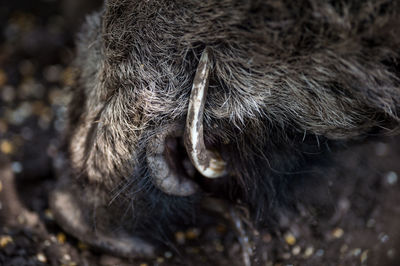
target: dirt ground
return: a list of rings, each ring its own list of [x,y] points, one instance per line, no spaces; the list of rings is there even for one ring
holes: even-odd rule
[[[72,84],[74,71],[69,65],[73,57],[73,36],[56,0],[24,1],[8,1],[7,5],[0,3],[0,265],[189,265],[243,265],[240,246],[229,223],[220,219],[206,228],[195,228],[175,233],[175,246],[161,250],[155,259],[149,260],[139,259],[128,261],[94,250],[65,233],[57,226],[48,207],[48,194],[56,180],[51,167],[58,143],[57,134],[63,130],[62,115],[65,111],[63,106],[68,99],[62,89]],[[329,179],[329,196],[331,209],[310,215],[305,211],[295,216],[282,217],[280,229],[272,232],[266,228],[260,229],[250,236],[255,247],[251,265],[393,265],[400,265],[400,139],[394,138],[380,139],[348,149],[335,155],[333,167],[320,171],[320,176]]]

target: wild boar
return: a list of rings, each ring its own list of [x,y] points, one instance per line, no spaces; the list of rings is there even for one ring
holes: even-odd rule
[[[65,148],[59,152],[65,163],[61,166],[59,185],[50,200],[57,219],[66,231],[93,245],[126,257],[151,256],[154,252],[154,241],[160,231],[168,232],[195,220],[204,199],[208,197],[220,198],[233,204],[240,202],[248,207],[255,224],[259,226],[273,225],[283,210],[295,210],[296,202],[306,201],[307,193],[296,193],[311,177],[307,170],[311,167],[326,162],[335,149],[372,136],[395,133],[399,125],[400,93],[399,70],[400,48],[400,2],[384,1],[253,0],[209,0],[205,1],[141,0],[136,1],[108,0],[101,11],[88,17],[77,41],[76,67],[79,75],[72,91]]]

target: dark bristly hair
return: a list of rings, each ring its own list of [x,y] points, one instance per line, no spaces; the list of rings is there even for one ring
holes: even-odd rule
[[[233,202],[241,201],[251,209],[254,220],[261,225],[272,225],[282,211],[294,209],[298,202],[307,202],[307,191],[304,187],[323,182],[321,177],[312,177],[312,166],[325,164],[331,151],[349,141],[362,140],[369,136],[395,133],[399,125],[400,95],[399,67],[400,51],[400,2],[379,0],[356,1],[282,0],[217,0],[195,1],[152,0],[142,1],[107,0],[102,11],[89,17],[79,36],[76,65],[79,74],[69,109],[68,156],[74,176],[89,192],[84,197],[99,197],[95,206],[103,206],[105,215],[116,217],[110,224],[119,223],[137,233],[139,228],[161,228],[173,230],[173,224],[195,219],[203,193],[185,197],[167,195],[154,186],[146,161],[146,147],[157,135],[177,124],[184,125],[194,76],[201,53],[207,46],[211,53],[212,67],[204,116],[204,137],[208,146],[218,150],[231,168],[232,175],[204,186],[208,194],[217,194]],[[89,199],[86,203],[89,210],[96,208]]]

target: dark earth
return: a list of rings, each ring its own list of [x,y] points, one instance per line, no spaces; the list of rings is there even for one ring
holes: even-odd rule
[[[137,259],[128,261],[94,250],[65,233],[57,225],[48,206],[48,194],[54,186],[56,178],[52,170],[52,164],[59,142],[58,134],[63,131],[64,104],[69,100],[65,91],[73,85],[74,70],[69,66],[74,56],[73,28],[59,2],[50,0],[24,1],[0,2],[0,265],[191,265],[243,265],[241,248],[230,222],[216,215],[215,221],[205,228],[194,228],[175,233],[175,239],[152,260]],[[314,169],[321,177],[329,179],[329,188],[304,191],[318,197],[318,193],[328,193],[328,201],[307,210],[300,206],[300,214],[282,216],[278,230],[261,229],[247,231],[255,248],[251,265],[400,265],[400,154],[400,137],[372,140],[335,154],[332,166],[323,170]]]

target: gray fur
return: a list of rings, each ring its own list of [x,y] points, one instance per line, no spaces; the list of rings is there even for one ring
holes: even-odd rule
[[[316,140],[339,141],[360,139],[372,134],[395,133],[399,125],[400,95],[399,66],[400,48],[400,4],[396,1],[371,0],[367,1],[270,0],[266,1],[215,0],[199,1],[142,1],[108,0],[102,11],[89,17],[79,37],[76,65],[80,72],[70,107],[68,142],[68,157],[73,174],[79,181],[104,191],[106,196],[99,200],[106,206],[113,198],[115,189],[122,184],[137,184],[142,179],[152,180],[148,174],[133,175],[138,168],[147,169],[142,158],[146,156],[146,149],[159,134],[185,122],[191,87],[201,52],[208,46],[213,62],[204,118],[205,140],[211,147],[228,147],[222,155],[233,165],[238,186],[242,186],[245,193],[252,194],[252,183],[261,182],[265,191],[246,199],[247,204],[264,202],[272,209],[281,192],[271,177],[275,169],[288,172],[301,169],[303,156],[302,149],[306,138],[312,139],[315,147],[321,148]],[[117,196],[131,202],[147,202],[148,196],[133,195],[127,187]],[[262,172],[263,180],[254,181],[253,176],[259,176],[253,166],[259,164],[270,165]],[[140,217],[137,211],[132,210],[133,216]],[[159,196],[164,200],[172,200],[167,196]],[[112,209],[117,213],[126,211]]]

